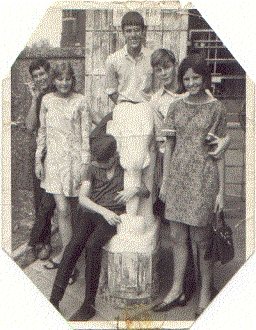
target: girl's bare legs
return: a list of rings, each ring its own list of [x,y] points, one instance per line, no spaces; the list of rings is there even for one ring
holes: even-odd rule
[[[171,222],[170,226],[173,256],[174,270],[173,280],[173,284],[171,289],[168,293],[164,299],[164,302],[168,303],[173,301],[181,295],[183,291],[184,278],[188,257],[188,249],[187,240],[188,230],[187,225],[181,224],[182,223]]]
[[[57,263],[61,261],[65,248],[68,244],[70,241],[72,234],[71,216],[70,213],[70,203],[69,198],[64,196],[65,195],[56,194],[54,197],[56,203],[57,215],[58,219],[59,231],[62,243],[62,249],[60,253],[52,260]]]
[[[198,246],[196,242],[192,240],[191,241],[191,245],[193,253],[194,265],[195,265],[194,269],[194,273],[196,285],[196,289],[197,288],[199,287],[200,279],[200,274],[199,270],[200,268],[199,259],[199,255]]]
[[[199,315],[209,304],[211,300],[211,292],[213,277],[213,264],[212,260],[205,260],[204,257],[206,251],[206,247],[205,244],[200,243],[198,244],[199,258],[200,276],[201,282],[199,300],[197,313],[198,312]]]

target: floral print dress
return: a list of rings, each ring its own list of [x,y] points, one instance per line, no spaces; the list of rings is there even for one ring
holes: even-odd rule
[[[90,109],[85,97],[81,94],[75,93],[66,98],[60,97],[53,93],[49,93],[43,97],[41,105],[40,116],[40,127],[38,133],[37,141],[36,162],[43,160],[45,174],[40,186],[45,189],[48,193],[57,194],[62,194],[68,197],[77,197],[81,181],[81,170],[82,164],[88,164],[90,160],[89,135],[91,128],[91,122]]]
[[[175,221],[194,226],[206,226],[212,219],[216,197],[219,190],[219,178],[217,160],[207,154],[210,150],[204,140],[209,132],[220,137],[226,136],[226,112],[222,103],[214,98],[212,98],[204,103],[191,103],[185,98],[177,101],[171,104],[163,127],[162,134],[170,137],[175,138],[175,147],[172,155],[169,175],[167,179],[167,184],[165,216],[168,220]]]

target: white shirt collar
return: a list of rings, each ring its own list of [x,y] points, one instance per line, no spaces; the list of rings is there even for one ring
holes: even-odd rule
[[[163,87],[162,90],[162,95],[166,93],[174,97],[178,97],[176,96],[179,95],[171,91],[166,89],[166,88]]]
[[[127,44],[125,44],[123,48],[123,52],[125,56],[127,56],[131,57],[129,53],[128,54]],[[146,51],[146,47],[142,46],[141,49],[140,55],[138,56],[140,56],[144,55]]]
[[[166,93],[170,95],[175,98],[176,97],[179,95],[171,91],[166,89],[163,87],[162,87],[156,92],[159,97]]]

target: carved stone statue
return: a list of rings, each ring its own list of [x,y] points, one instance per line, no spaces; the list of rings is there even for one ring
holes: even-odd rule
[[[105,247],[105,250],[108,255],[108,262],[106,278],[109,294],[113,296],[117,299],[121,298],[124,305],[136,302],[149,302],[156,288],[154,282],[155,273],[154,266],[157,244],[158,224],[153,215],[152,202],[152,196],[148,199],[141,199],[136,196],[127,202],[126,207],[126,214],[121,215],[122,222],[117,228],[117,233]],[[133,104],[126,102],[117,105],[113,111],[113,120],[108,122],[107,129],[107,133],[113,135],[117,142],[117,149],[119,153],[121,166],[124,168],[124,189],[131,187],[140,187],[143,180],[149,190],[152,191],[153,182],[154,152],[152,152],[153,128],[153,115],[148,104],[144,103]],[[120,307],[120,300],[118,304]]]

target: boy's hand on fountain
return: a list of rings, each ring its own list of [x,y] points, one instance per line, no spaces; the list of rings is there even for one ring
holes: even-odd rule
[[[105,210],[101,212],[101,214],[110,225],[114,226],[120,223],[121,223],[121,219],[120,216],[119,216],[115,213],[114,212],[107,209],[105,209]]]
[[[132,188],[128,188],[119,192],[118,191],[118,195],[115,199],[118,203],[123,204],[127,203],[128,201],[136,195],[138,194],[139,190],[139,188],[137,187],[130,187]]]

